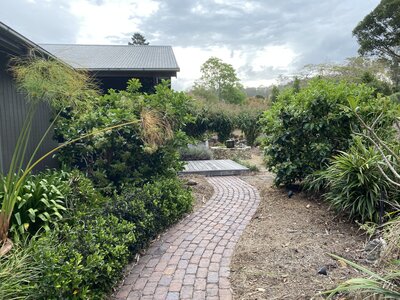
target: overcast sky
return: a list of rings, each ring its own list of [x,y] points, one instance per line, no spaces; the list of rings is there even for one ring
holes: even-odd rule
[[[172,45],[181,70],[173,84],[176,89],[187,89],[200,75],[200,65],[211,56],[216,56],[235,67],[242,82],[246,86],[270,85],[280,74],[287,75],[293,74],[307,64],[334,62],[343,62],[345,58],[357,55],[357,44],[351,33],[356,24],[378,4],[380,0],[266,0],[262,1],[212,0],[189,1],[183,0],[0,0],[0,20],[36,43],[123,44],[127,44],[132,34],[137,31],[141,32],[152,45]]]

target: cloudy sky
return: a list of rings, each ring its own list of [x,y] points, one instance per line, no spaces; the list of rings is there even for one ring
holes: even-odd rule
[[[301,69],[304,65],[331,62],[343,62],[345,58],[357,55],[357,44],[351,33],[356,24],[378,4],[380,0],[261,0],[257,1],[233,0],[50,0],[0,0],[0,20],[14,29],[37,43],[123,44],[127,44],[133,32],[140,31],[152,45],[172,45],[181,70],[173,84],[176,89],[187,89],[200,75],[200,65],[211,56],[216,56],[233,65],[245,86],[270,85],[280,75],[290,75]]]

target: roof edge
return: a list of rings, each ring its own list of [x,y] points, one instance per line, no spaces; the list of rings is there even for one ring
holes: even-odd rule
[[[19,43],[24,46],[28,49],[34,49],[51,58],[58,60],[58,58],[56,57],[51,53],[41,47],[37,44],[32,41],[16,31],[7,25],[0,21],[0,32],[1,34],[1,30],[8,33],[12,36],[16,38]]]

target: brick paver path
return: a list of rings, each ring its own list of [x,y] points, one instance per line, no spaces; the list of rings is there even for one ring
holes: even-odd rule
[[[210,177],[206,179],[213,185],[215,192],[211,199],[200,209],[192,214],[170,229],[157,241],[150,247],[146,255],[142,257],[137,265],[133,266],[123,285],[116,296],[117,299],[169,299],[220,299],[227,300],[232,299],[229,279],[230,273],[229,264],[236,244],[241,234],[255,212],[259,202],[259,194],[255,188],[236,177]]]

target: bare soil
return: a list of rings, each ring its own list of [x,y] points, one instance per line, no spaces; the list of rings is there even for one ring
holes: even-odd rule
[[[323,299],[318,293],[334,287],[345,280],[357,276],[357,272],[342,262],[334,261],[327,253],[333,253],[356,262],[362,262],[365,236],[358,230],[358,226],[344,218],[338,217],[336,213],[330,210],[327,204],[317,199],[300,192],[289,198],[287,190],[273,187],[273,175],[263,169],[256,175],[242,176],[243,180],[258,188],[261,198],[259,207],[251,222],[246,228],[237,245],[231,264],[231,281],[236,299]],[[256,163],[262,161],[258,153],[254,153],[250,163]],[[317,274],[324,266],[327,270],[327,275]]]
[[[189,187],[192,191],[192,193],[195,199],[195,201],[193,205],[193,210],[195,211],[201,207],[210,199],[214,192],[214,191],[213,187],[209,184],[205,177],[200,175],[186,175],[182,177],[182,179],[186,183],[191,181],[196,183],[196,185],[189,185]]]

